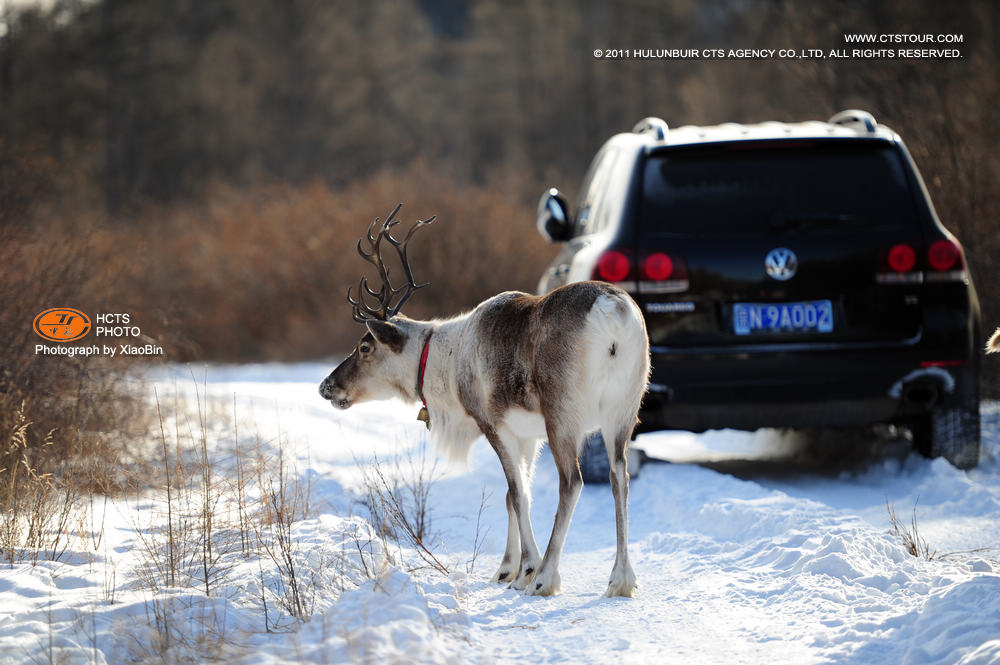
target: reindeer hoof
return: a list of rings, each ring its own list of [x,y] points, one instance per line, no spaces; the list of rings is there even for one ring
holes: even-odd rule
[[[510,586],[515,589],[524,591],[529,588],[529,587],[535,578],[536,568],[535,566],[526,566],[522,571],[520,575],[512,582]]]
[[[626,597],[630,598],[634,597],[636,586],[636,577],[633,570],[627,561],[622,566],[617,560],[611,574],[608,587],[603,597]]]
[[[612,579],[604,595],[605,598],[620,597],[634,598],[636,587],[634,575],[630,576],[624,576],[620,579]]]
[[[539,596],[550,596],[561,592],[561,580],[557,571],[548,572],[544,570],[539,572],[525,590],[526,595]]]
[[[491,583],[510,583],[513,573],[513,569],[509,566],[501,566],[491,579]]]
[[[625,586],[618,587],[609,586],[603,596],[607,598],[618,597],[634,598],[636,586],[629,587]]]

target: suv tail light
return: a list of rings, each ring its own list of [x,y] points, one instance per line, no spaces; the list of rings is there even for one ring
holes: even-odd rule
[[[598,259],[592,273],[592,279],[613,283],[630,293],[634,293],[636,289],[636,280],[634,267],[630,251],[619,249],[608,249],[603,252]]]
[[[661,252],[653,252],[644,256],[641,262],[640,277],[638,287],[639,293],[651,294],[676,293],[686,291],[689,287],[689,282],[686,263],[681,257]]]
[[[885,284],[922,283],[923,279],[923,273],[914,269],[917,263],[917,252],[910,244],[901,243],[893,246],[880,257],[878,271],[876,275],[876,282]]]
[[[895,245],[882,253],[878,262],[879,266],[876,276],[876,282],[884,284],[895,284],[937,282],[967,282],[967,275],[964,254],[960,245],[951,239],[945,238],[933,242],[927,250],[925,263],[918,264],[918,253],[911,245],[903,243]]]
[[[633,260],[633,254],[626,250],[615,248],[604,251],[598,259],[592,274],[592,279],[614,283],[630,293],[658,294],[682,292],[689,288],[689,283],[686,263],[681,257],[663,252],[644,253],[637,262]]]
[[[946,238],[933,242],[928,249],[927,260],[930,269],[925,275],[925,280],[929,282],[966,282],[968,278],[963,250],[958,243]]]
[[[642,276],[647,279],[655,281],[661,281],[666,280],[674,274],[674,265],[672,259],[666,253],[658,252],[648,256],[643,260],[642,267]]]
[[[906,273],[912,270],[916,264],[916,252],[912,247],[906,244],[899,244],[891,248],[888,255],[888,263],[890,268],[897,273]]]
[[[619,283],[624,281],[629,277],[632,270],[631,262],[625,254],[616,250],[608,250],[602,254],[598,261],[595,272],[598,278],[605,281],[615,283]]]

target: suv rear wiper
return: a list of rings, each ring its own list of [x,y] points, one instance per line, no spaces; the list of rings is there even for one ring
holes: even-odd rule
[[[814,213],[776,213],[769,224],[772,231],[781,232],[811,227],[834,226],[856,220],[854,215],[844,213],[822,212]]]

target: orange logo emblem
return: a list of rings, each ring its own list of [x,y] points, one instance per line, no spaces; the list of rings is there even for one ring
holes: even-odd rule
[[[35,317],[33,324],[34,331],[40,336],[47,340],[57,342],[69,342],[77,340],[87,335],[91,328],[91,319],[81,311],[70,308],[52,308],[42,312]]]

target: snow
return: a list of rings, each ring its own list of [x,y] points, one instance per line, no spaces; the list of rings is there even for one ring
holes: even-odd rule
[[[630,485],[630,548],[639,586],[636,599],[602,599],[615,554],[614,506],[608,486],[585,486],[571,526],[560,568],[563,594],[536,599],[488,581],[499,562],[506,536],[505,481],[495,455],[483,440],[474,445],[467,467],[435,457],[412,404],[363,404],[341,413],[320,399],[316,388],[332,364],[175,368],[149,377],[164,412],[169,441],[187,441],[195,458],[203,436],[218,480],[211,498],[218,515],[208,597],[196,551],[179,564],[174,585],[164,584],[166,502],[161,488],[109,501],[94,497],[71,546],[57,561],[45,554],[0,567],[0,663],[232,662],[259,665],[309,662],[466,663],[488,662],[587,663],[1000,663],[1000,404],[983,404],[984,450],[979,468],[966,472],[912,455],[904,442],[830,433],[809,436],[764,432],[655,433],[641,436],[635,445],[670,463],[647,463]],[[244,550],[235,536],[236,441],[290,496],[289,559]],[[366,486],[375,458],[389,482],[428,478],[426,546],[447,571],[435,570],[412,544],[383,537],[372,518]],[[536,473],[532,519],[541,546],[546,540],[557,500],[556,473],[545,452]],[[907,525],[914,510],[922,537],[942,555],[930,560],[910,556],[889,527],[887,502]],[[194,530],[201,493],[187,490],[170,519]],[[281,565],[292,565],[300,578],[303,621],[287,612],[288,584]],[[277,547],[277,525],[255,523],[254,539]],[[260,487],[248,490],[253,506],[260,503]],[[151,456],[163,442],[153,437]]]

